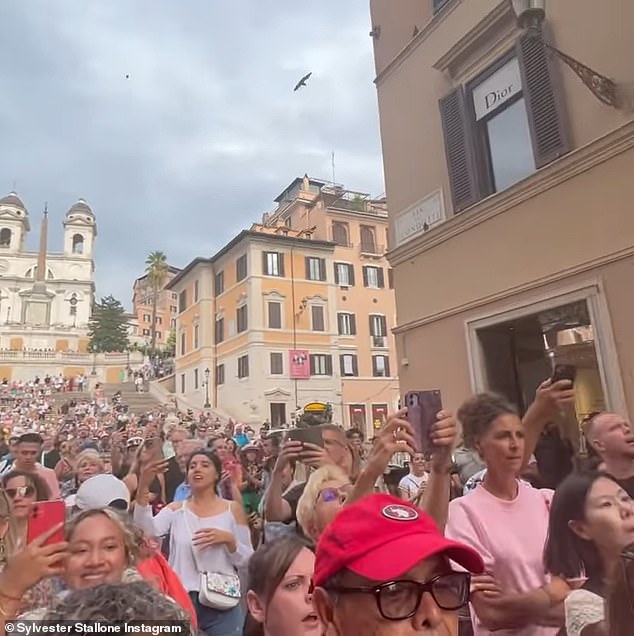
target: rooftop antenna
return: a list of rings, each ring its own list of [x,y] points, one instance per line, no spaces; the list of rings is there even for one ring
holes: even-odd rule
[[[336,152],[332,151],[331,156],[332,175],[332,179],[333,187],[336,183],[335,164],[335,153]]]

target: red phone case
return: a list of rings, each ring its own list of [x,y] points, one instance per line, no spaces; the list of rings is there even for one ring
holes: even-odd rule
[[[43,501],[34,503],[29,517],[27,531],[27,544],[31,542],[55,526],[65,522],[66,514],[66,507],[64,501]],[[64,541],[64,530],[63,526],[45,541],[44,545],[48,545]]]
[[[429,390],[427,391],[412,391],[407,393],[404,397],[404,403],[408,410],[407,418],[413,428],[416,442],[416,452],[427,454],[431,452],[433,444],[431,438],[432,427],[437,420],[437,415],[442,409],[441,390]]]

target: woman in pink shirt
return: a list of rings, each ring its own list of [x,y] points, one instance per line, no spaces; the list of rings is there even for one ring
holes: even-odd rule
[[[481,394],[468,399],[458,411],[458,419],[462,423],[465,445],[478,451],[486,464],[487,472],[482,482],[471,493],[450,502],[446,536],[474,547],[483,557],[487,574],[494,579],[486,586],[476,579],[472,599],[472,616],[475,636],[511,634],[515,636],[554,636],[564,621],[562,602],[570,589],[561,579],[550,580],[543,565],[543,552],[548,530],[549,509],[553,491],[535,489],[519,481],[518,476],[522,467],[525,447],[524,428],[516,409],[502,397],[492,394]]]

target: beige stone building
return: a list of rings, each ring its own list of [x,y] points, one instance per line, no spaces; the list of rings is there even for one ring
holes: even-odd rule
[[[392,0],[371,0],[371,14],[391,238],[388,257],[394,269],[398,323],[395,329],[401,389],[441,388],[446,406],[455,407],[469,392],[487,389],[501,391],[525,408],[540,380],[549,376],[554,361],[577,365],[577,418],[600,408],[634,412],[634,340],[632,332],[634,265],[634,120],[626,98],[632,83],[634,4],[628,0],[611,0],[609,9],[591,0],[531,1],[530,5],[546,7],[520,26],[513,7],[528,3],[495,0],[400,0],[396,11]],[[615,86],[598,74],[615,79]]]

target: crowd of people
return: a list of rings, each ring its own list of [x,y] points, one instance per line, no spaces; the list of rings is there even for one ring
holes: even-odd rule
[[[431,453],[421,453],[405,408],[390,416],[370,441],[360,431],[322,423],[314,443],[298,441],[284,432],[232,423],[223,425],[208,414],[163,407],[133,415],[118,394],[108,401],[99,386],[79,400],[65,400],[50,377],[18,385],[2,384],[0,411],[5,438],[0,461],[0,636],[13,619],[162,620],[208,636],[382,635],[437,634],[441,636],[505,634],[524,636],[620,636],[632,633],[634,615],[634,435],[625,417],[611,413],[593,413],[583,421],[583,432],[594,457],[582,459],[557,426],[575,402],[574,388],[568,380],[541,383],[531,407],[522,415],[504,397],[487,393],[470,397],[454,412],[439,412],[431,436]],[[51,500],[65,509],[65,522],[52,522],[34,537],[31,524]]]

